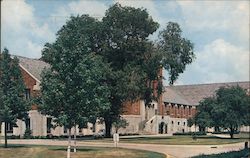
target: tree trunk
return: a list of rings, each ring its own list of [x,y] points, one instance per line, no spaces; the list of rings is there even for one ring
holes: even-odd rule
[[[105,120],[105,136],[110,138],[111,136],[111,130],[112,124],[111,126],[111,121],[109,121]]]
[[[7,144],[7,122],[4,122],[4,132],[5,142],[5,146],[3,147],[7,148],[8,147]]]
[[[205,127],[199,126],[199,132],[205,132]]]
[[[70,158],[71,146],[71,128],[69,128],[68,131],[69,131],[68,134],[68,143],[67,154],[67,158]]]
[[[230,128],[229,135],[230,133],[230,137],[231,139],[234,138],[234,129],[232,128]]]
[[[74,127],[74,152],[76,152],[76,124]]]

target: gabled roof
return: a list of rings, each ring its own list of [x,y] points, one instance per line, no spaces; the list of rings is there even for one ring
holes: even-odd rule
[[[38,59],[33,59],[19,56],[15,56],[19,59],[19,65],[25,69],[25,70],[29,72],[28,73],[32,75],[32,77],[40,82],[41,80],[41,75],[42,71],[44,68],[48,68],[49,66],[49,64],[45,63],[45,62]]]
[[[163,101],[172,103],[188,105],[198,105],[200,101],[204,99],[205,98],[213,96],[217,90],[221,87],[227,87],[236,86],[238,85],[244,89],[249,89],[250,87],[250,82],[248,81],[244,82],[237,82],[219,83],[203,84],[187,85],[167,86],[165,87],[165,91],[163,95]]]
[[[163,94],[163,101],[169,103],[179,104],[186,105],[192,105],[182,96],[176,91],[172,89],[171,88],[170,86],[169,88],[165,88],[165,92]]]

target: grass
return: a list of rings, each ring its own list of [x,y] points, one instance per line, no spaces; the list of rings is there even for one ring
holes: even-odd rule
[[[116,158],[163,158],[166,156],[164,155],[159,153],[147,151],[116,148],[112,148],[90,147],[79,147],[76,153],[71,152],[71,157],[74,158],[111,158],[109,157]],[[51,147],[45,146],[37,146],[19,145],[21,146],[15,145],[11,145],[10,148],[6,148],[0,147],[0,158],[53,158],[57,158],[66,157],[66,147],[55,146]]]
[[[250,140],[249,139],[249,135],[248,133],[244,133],[242,134],[236,134],[234,139],[226,138],[220,138],[213,136],[197,136],[197,140],[193,140],[192,137],[193,136],[173,136],[153,137],[146,137],[128,138],[121,138],[120,141],[122,143],[132,143],[151,144],[156,144],[175,145],[212,145],[229,144],[242,142]],[[97,140],[91,140],[93,141],[112,142],[112,139],[110,138],[103,138],[105,139]]]
[[[233,151],[225,153],[216,154],[208,155],[201,155],[193,157],[191,158],[242,158],[240,157],[248,158],[249,154],[249,150],[248,149],[244,149],[244,150],[237,151]]]

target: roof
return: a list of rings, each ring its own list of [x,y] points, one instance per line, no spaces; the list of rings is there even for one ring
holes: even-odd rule
[[[217,90],[221,87],[227,87],[236,86],[238,85],[244,89],[249,89],[250,85],[250,82],[248,81],[244,81],[246,82],[238,82],[218,83],[203,84],[187,85],[167,86],[165,87],[165,91],[163,95],[163,101],[166,102],[179,104],[190,105],[198,105],[200,101],[204,99],[205,98],[213,96]]]
[[[48,68],[49,66],[49,64],[45,63],[45,62],[38,59],[33,59],[19,56],[15,56],[19,59],[19,65],[22,67],[32,75],[36,80],[41,81],[41,75],[42,71],[44,68]]]

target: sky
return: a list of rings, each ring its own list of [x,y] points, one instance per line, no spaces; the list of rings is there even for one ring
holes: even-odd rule
[[[56,37],[56,33],[65,23],[69,17],[78,15],[87,14],[100,20],[104,15],[106,10],[113,4],[118,2],[123,6],[131,6],[137,8],[145,8],[156,22],[160,23],[160,27],[154,34],[149,37],[152,40],[156,40],[158,36],[159,31],[166,27],[167,22],[171,21],[179,24],[183,32],[182,35],[194,43],[194,50],[196,57],[192,64],[187,66],[185,71],[174,84],[197,84],[221,82],[249,81],[249,42],[250,14],[249,12],[250,0],[217,0],[219,1],[197,0],[192,1],[184,0],[105,0],[94,1],[88,0],[3,0],[1,6],[1,49],[7,48],[11,54],[23,56],[31,58],[40,58],[43,47],[45,43],[55,41]],[[166,79],[165,84],[169,83],[167,80],[168,76],[166,70],[163,75]]]

